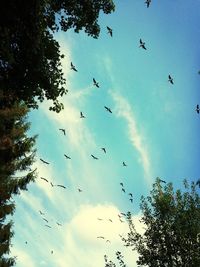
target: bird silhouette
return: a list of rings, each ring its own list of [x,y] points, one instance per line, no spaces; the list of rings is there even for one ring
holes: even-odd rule
[[[105,237],[101,236],[96,237],[100,239],[105,239]]]
[[[150,6],[151,0],[146,0],[145,4],[147,5],[147,8]]]
[[[81,111],[80,114],[80,118],[85,118],[85,117]]]
[[[93,85],[97,87],[98,88],[99,88],[99,84],[93,77]]]
[[[50,183],[53,188],[54,186],[52,182],[51,181]]]
[[[78,187],[78,191],[81,192],[82,192],[82,189],[79,189]]]
[[[39,212],[42,216],[43,215],[45,214],[43,212],[39,210]]]
[[[106,153],[106,149],[105,148],[101,148],[104,152],[105,153]]]
[[[96,218],[101,221],[104,219],[100,218]]]
[[[42,218],[42,219],[48,223],[48,220],[44,218]]]
[[[113,34],[113,30],[109,27],[107,25],[108,34],[110,34],[111,38]]]
[[[98,160],[98,158],[91,154],[91,157],[96,160]]]
[[[58,184],[54,186],[60,187],[66,189],[66,187],[62,185]]]
[[[133,197],[132,193],[127,194],[130,195],[132,197]]]
[[[142,39],[140,39],[140,46],[138,46],[146,50],[147,50],[145,46],[145,42],[142,41]]]
[[[125,162],[123,162],[123,166],[127,166]]]
[[[169,75],[168,76],[168,81],[172,84],[174,84],[173,78]]]
[[[109,112],[112,113],[111,109],[106,106],[103,107]]]
[[[106,242],[112,243],[111,242],[111,241],[107,239]]]
[[[123,188],[122,189],[122,190],[125,194],[125,189]]]
[[[40,159],[44,164],[48,164],[50,163],[40,158]]]
[[[119,184],[123,187],[124,186],[122,182]]]
[[[200,111],[198,103],[196,107],[196,112],[199,114]]]
[[[71,61],[71,69],[77,72],[77,70]]]
[[[61,224],[57,222],[56,222],[58,226],[62,226],[62,224]]]
[[[67,158],[65,159],[72,159],[70,157],[65,154],[63,155]]]
[[[133,198],[128,199],[132,202],[133,202]]]
[[[64,135],[66,135],[66,130],[64,129],[58,129],[63,132]]]
[[[109,220],[110,222],[114,222],[110,219]]]
[[[45,180],[43,181],[49,182],[46,178],[42,177],[39,178],[43,180]]]
[[[48,225],[44,225],[47,226],[45,227],[52,228],[52,227]]]
[[[52,249],[51,254],[53,254],[53,250]]]

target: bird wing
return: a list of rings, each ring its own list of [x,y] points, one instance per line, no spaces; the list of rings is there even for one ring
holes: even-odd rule
[[[47,182],[49,181],[45,178],[41,177],[39,177]]]

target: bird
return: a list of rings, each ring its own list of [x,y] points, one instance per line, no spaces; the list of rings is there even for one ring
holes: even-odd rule
[[[127,166],[125,162],[123,162],[123,166]]]
[[[97,87],[98,88],[99,88],[99,84],[93,77],[93,85]]]
[[[105,148],[101,148],[104,152],[105,153],[106,153],[106,149]]]
[[[27,244],[27,241],[25,241],[25,244]]]
[[[72,159],[70,157],[65,154],[63,155],[67,158],[65,159]]]
[[[100,218],[96,218],[101,221],[104,219]]]
[[[51,228],[51,226],[47,225],[45,225],[46,227]]]
[[[120,214],[124,216],[126,216],[126,214],[121,212]]]
[[[119,184],[123,187],[124,186],[122,182]]]
[[[198,179],[196,183],[196,185],[198,185],[200,189],[200,179]]]
[[[112,113],[111,109],[105,106],[104,107],[108,112]]]
[[[77,70],[71,61],[71,69],[77,72]]]
[[[98,160],[98,158],[91,154],[91,157],[96,160]]]
[[[109,220],[110,222],[114,222],[110,219]]]
[[[146,0],[145,4],[147,5],[147,8],[150,6],[151,0]]]
[[[50,183],[53,188],[54,186],[52,182],[51,181]]]
[[[42,216],[43,215],[45,214],[43,212],[39,210],[39,212]]]
[[[198,103],[196,107],[196,112],[199,114],[200,111]]]
[[[63,132],[64,135],[66,135],[66,130],[64,129],[58,129]]]
[[[40,158],[40,159],[44,164],[48,164],[50,163]]]
[[[127,194],[130,195],[132,197],[133,197],[132,193]]]
[[[173,79],[169,74],[168,76],[168,81],[172,84],[174,84]]]
[[[62,226],[62,224],[61,224],[57,222],[56,222],[58,226]]]
[[[125,189],[123,188],[122,189],[122,190],[125,194]]]
[[[113,30],[109,27],[107,25],[108,34],[110,34],[111,38],[113,34]]]
[[[42,218],[42,219],[48,223],[48,220],[44,218]]]
[[[96,237],[100,239],[105,239],[105,237],[101,236]]]
[[[80,114],[80,118],[85,118],[85,117],[81,111]]]
[[[106,239],[108,240],[105,241],[111,243],[110,240]]]
[[[53,254],[53,250],[52,249],[51,254]]]
[[[46,178],[42,177],[39,178],[43,180],[45,180],[43,181],[49,182]]]
[[[82,192],[82,190],[78,188],[78,191],[81,192]]]
[[[133,202],[133,198],[128,199],[132,202]]]
[[[65,188],[63,189],[66,189],[66,187],[62,185],[59,184],[57,185],[54,186]]]
[[[145,46],[145,42],[142,41],[142,39],[140,39],[140,46],[138,46],[146,50],[147,50]]]

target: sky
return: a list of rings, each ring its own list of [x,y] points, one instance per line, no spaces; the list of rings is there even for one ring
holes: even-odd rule
[[[200,34],[199,19],[200,1],[172,0],[152,0],[149,9],[142,0],[130,0],[122,1],[116,0],[116,12],[109,15],[100,14],[99,21],[101,32],[98,39],[93,39],[82,32],[78,34],[71,30],[66,33],[60,32],[55,35],[65,56],[62,63],[67,83],[68,94],[62,98],[65,108],[59,115],[48,110],[51,103],[45,101],[38,110],[31,111],[28,119],[31,123],[30,135],[38,134],[36,145],[37,153],[33,168],[37,168],[38,177],[35,183],[28,184],[28,190],[15,197],[16,203],[16,210],[13,217],[15,234],[12,240],[11,255],[17,256],[16,267],[46,266],[51,267],[103,267],[105,254],[116,263],[115,253],[119,250],[124,256],[124,260],[129,267],[136,267],[137,253],[125,247],[119,236],[126,236],[128,229],[127,222],[120,222],[118,213],[130,211],[136,227],[142,234],[143,228],[139,221],[141,215],[140,206],[140,197],[148,195],[156,178],[159,177],[168,182],[173,182],[175,188],[180,188],[184,178],[195,182],[200,176],[198,165],[200,146],[199,140],[200,118],[195,109],[200,102],[199,83],[200,78],[199,49]],[[112,38],[107,32],[107,25],[114,30]],[[139,39],[145,42],[146,50],[140,47]],[[70,69],[71,62],[76,66],[77,72]],[[93,77],[99,84],[99,89],[93,85]],[[174,84],[168,82],[168,74],[173,78]],[[40,157],[51,164],[47,165],[41,162]],[[67,188],[51,186],[50,182],[55,185],[63,185]],[[109,107],[113,113],[107,112],[104,106]],[[133,193],[133,202],[131,202],[129,193]],[[66,129],[66,135],[64,135],[60,128]],[[64,154],[68,155],[72,159],[65,159]],[[124,185],[125,193],[123,192],[120,183]],[[80,118],[81,111],[86,118]],[[39,177],[47,178],[48,183]],[[106,153],[101,149],[106,147]],[[99,159],[93,159],[91,155]]]

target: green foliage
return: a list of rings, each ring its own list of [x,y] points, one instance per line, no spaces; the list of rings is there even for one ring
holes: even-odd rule
[[[107,14],[114,11],[114,5],[112,0],[73,0],[69,1],[65,0],[32,0],[28,1],[16,0],[2,0],[0,6],[0,89],[4,91],[7,95],[15,93],[16,98],[25,102],[29,108],[38,108],[38,101],[42,102],[45,98],[53,101],[53,105],[50,109],[57,112],[63,109],[63,104],[58,101],[58,97],[67,93],[66,84],[61,65],[61,59],[64,56],[60,54],[59,44],[54,38],[54,32],[60,29],[66,31],[73,27],[76,33],[83,29],[87,34],[95,38],[99,37],[100,28],[98,24],[98,18],[101,10]]]
[[[141,208],[143,214],[141,221],[145,226],[145,231],[143,235],[137,233],[132,221],[130,212],[127,216],[129,225],[129,230],[128,237],[123,239],[126,245],[131,247],[139,253],[139,258],[137,262],[138,266],[151,266],[158,267],[162,266],[187,267],[195,267],[200,266],[200,243],[197,235],[200,233],[200,197],[197,191],[196,184],[193,182],[189,185],[185,179],[184,184],[184,191],[178,190],[174,191],[172,184],[171,182],[164,186],[159,178],[157,178],[150,195],[146,198],[142,197]]]
[[[33,147],[35,142],[36,136],[32,137],[27,137],[27,132],[30,126],[27,122],[27,117],[28,109],[24,103],[17,101],[11,97],[7,97],[0,93],[0,266],[13,266],[15,262],[14,258],[3,257],[4,254],[9,254],[10,250],[9,251],[11,240],[13,235],[11,222],[6,223],[6,217],[13,214],[16,205],[12,199],[13,194],[19,194],[21,190],[27,190],[27,186],[31,180],[33,182],[36,176],[36,172],[31,170],[30,168],[34,160],[35,152]],[[16,176],[21,173],[21,176]]]

